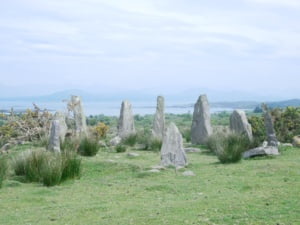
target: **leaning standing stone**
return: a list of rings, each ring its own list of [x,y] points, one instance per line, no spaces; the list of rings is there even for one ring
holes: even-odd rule
[[[127,101],[123,101],[122,104],[120,112],[120,116],[118,124],[118,136],[123,139],[131,135],[136,133],[135,129],[133,113],[132,112],[131,104]]]
[[[161,140],[163,139],[165,124],[164,106],[164,99],[162,96],[158,96],[157,99],[157,104],[156,113],[154,118],[152,132],[152,136],[157,139]]]
[[[273,146],[277,147],[278,145],[278,140],[276,136],[274,127],[271,115],[268,108],[266,104],[262,104],[262,106],[264,117],[265,126],[266,130],[268,146]]]
[[[187,160],[185,152],[183,148],[183,143],[182,136],[178,129],[174,123],[171,123],[167,129],[163,139],[163,142],[161,150],[161,165],[164,166],[169,166],[171,165],[176,167],[181,166],[186,166],[187,164]]]
[[[60,138],[62,142],[64,142],[66,134],[67,134],[68,128],[66,122],[66,117],[64,113],[62,112],[56,112],[54,116],[55,120],[58,120],[60,125]]]
[[[55,152],[60,152],[60,125],[58,120],[53,120],[51,126],[49,141],[48,150]]]
[[[193,119],[191,131],[191,140],[192,144],[205,144],[205,143],[207,139],[212,133],[211,121],[210,116],[210,109],[208,101],[206,95],[201,95],[198,100],[194,107]]]
[[[75,122],[76,136],[87,136],[87,128],[86,119],[83,108],[81,98],[78,96],[71,96],[71,100],[68,104],[68,109],[71,111],[73,111],[74,117]]]
[[[252,132],[252,128],[248,121],[247,117],[244,111],[240,110],[234,110],[230,118],[230,129],[234,132],[239,134],[243,134],[247,136],[249,140],[252,140],[253,138]]]

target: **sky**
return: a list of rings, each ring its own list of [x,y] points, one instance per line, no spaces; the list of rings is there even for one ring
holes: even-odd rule
[[[92,93],[97,93],[129,91],[169,94],[184,93],[190,90],[202,92],[208,90],[221,92],[229,91],[235,95],[239,93],[249,93],[249,96],[263,96],[271,98],[300,98],[300,0],[216,0],[212,1],[196,0],[51,0],[47,1],[25,0],[10,0],[1,2],[0,13],[0,96],[20,96],[43,95],[70,89],[78,89]]]

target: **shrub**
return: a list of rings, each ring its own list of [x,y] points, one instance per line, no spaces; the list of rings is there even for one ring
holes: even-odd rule
[[[97,141],[92,139],[85,138],[81,140],[78,150],[79,154],[83,155],[84,156],[95,156],[99,150],[100,147]]]
[[[291,107],[287,107],[285,110],[281,110],[277,109],[272,110],[272,115],[274,118],[274,125],[278,139],[282,142],[291,142],[293,137],[300,134],[300,108]]]
[[[116,152],[119,153],[126,152],[126,146],[122,145],[117,145],[115,148]]]
[[[122,142],[124,145],[133,146],[137,143],[137,134],[133,134],[125,138]]]
[[[109,129],[109,125],[108,127],[105,123],[102,122],[99,122],[94,128],[93,132],[95,135],[97,139],[103,138],[104,136],[105,138]]]
[[[3,157],[0,157],[0,189],[2,186],[3,182],[6,178],[7,173],[8,169],[8,166],[7,159]]]
[[[250,145],[250,141],[245,135],[241,135],[232,133],[226,136],[219,136],[219,137],[214,145],[215,145],[215,152],[217,156],[221,163],[234,163],[240,161],[242,157],[242,153],[248,149]]]
[[[162,146],[162,142],[161,140],[156,138],[152,138],[151,140],[150,138],[150,142],[148,148],[151,150],[156,151],[160,151]]]
[[[250,124],[251,124],[253,136],[257,143],[262,143],[266,138],[266,134],[264,120],[262,116],[252,116],[248,119]]]
[[[183,139],[184,137],[186,141],[186,142],[190,142],[191,140],[191,130],[189,127],[188,129],[184,129],[182,132]]]

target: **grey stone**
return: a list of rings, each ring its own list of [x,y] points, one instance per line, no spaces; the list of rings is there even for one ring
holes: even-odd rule
[[[184,148],[184,151],[187,153],[196,153],[201,152],[201,150],[197,148],[193,148],[189,147],[191,148]]]
[[[166,167],[159,165],[155,165],[157,166],[152,166],[151,169],[162,170],[166,169],[164,168]]]
[[[194,107],[193,120],[191,130],[191,140],[192,144],[205,144],[205,143],[207,139],[212,133],[211,121],[210,116],[210,109],[208,101],[206,95],[201,95],[198,99],[198,100]]]
[[[249,158],[257,156],[272,155],[279,155],[279,152],[277,147],[275,146],[269,146],[265,147],[258,147],[247,151],[243,153],[243,158]]]
[[[186,171],[181,174],[184,176],[195,176],[195,173],[192,171]]]
[[[266,141],[263,142],[261,147],[267,147],[268,146],[268,142]]]
[[[5,152],[5,151],[8,152],[8,151],[11,147],[12,146],[11,143],[7,143],[5,144],[1,147],[0,151]]]
[[[126,154],[128,155],[126,156],[130,157],[135,158],[133,157],[137,157],[140,155],[137,153],[130,152]]]
[[[101,140],[99,142],[98,140],[98,145],[101,147],[105,147],[106,149],[107,146],[105,142]]]
[[[118,136],[114,137],[114,138],[110,140],[110,145],[112,146],[116,146],[120,144],[122,140],[119,136]]]
[[[53,120],[51,124],[51,127],[49,141],[48,150],[55,152],[60,152],[60,125],[58,120]]]
[[[158,96],[157,99],[157,106],[155,115],[153,123],[152,134],[153,137],[158,139],[161,140],[163,139],[164,131],[165,127],[165,123],[164,106],[164,99],[162,96]]]
[[[161,171],[157,169],[152,169],[147,172],[154,173],[159,173]]]
[[[183,143],[182,136],[178,129],[174,123],[171,123],[166,130],[163,140],[161,151],[161,165],[164,166],[176,166],[174,167],[181,166],[186,166],[187,164],[187,160],[186,155],[183,148]]]
[[[134,147],[135,150],[145,150],[147,146],[145,145],[147,144],[136,144]]]
[[[293,137],[293,146],[296,147],[300,147],[300,135]]]
[[[88,134],[87,129],[86,118],[85,116],[83,107],[81,97],[77,96],[71,96],[71,99],[68,104],[68,109],[73,112],[75,123],[75,130],[76,136],[81,137],[87,136]]]
[[[266,104],[262,104],[263,113],[264,115],[264,119],[266,131],[267,136],[268,146],[273,146],[277,147],[278,145],[278,140],[276,136],[274,127],[271,115],[268,108]]]
[[[249,140],[252,140],[253,138],[252,132],[252,128],[248,121],[247,117],[245,112],[241,110],[234,110],[230,118],[230,127],[231,131],[232,131],[239,134],[243,134],[247,136]]]
[[[121,107],[119,120],[118,125],[118,136],[122,138],[122,139],[127,137],[136,133],[134,122],[134,118],[133,116],[131,104],[127,101],[123,101]]]
[[[293,147],[293,144],[289,143],[282,143],[281,146],[286,147]]]
[[[68,131],[68,128],[66,122],[66,115],[62,112],[56,112],[54,116],[54,119],[59,121],[60,127],[60,135],[59,135],[62,142],[64,142],[66,135]]]

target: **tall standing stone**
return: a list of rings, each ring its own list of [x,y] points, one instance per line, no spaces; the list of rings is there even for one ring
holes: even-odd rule
[[[208,101],[206,95],[201,95],[198,99],[198,100],[194,107],[193,119],[191,131],[191,140],[192,144],[205,144],[205,143],[207,139],[212,133],[211,121],[210,116],[210,109]]]
[[[49,141],[48,150],[55,152],[60,152],[60,125],[59,120],[53,120],[51,124],[51,127]]]
[[[69,111],[73,111],[74,118],[75,122],[75,126],[76,136],[87,136],[87,128],[86,119],[83,108],[81,98],[78,96],[71,96],[71,100],[68,104],[68,107]]]
[[[230,118],[230,129],[234,132],[239,134],[243,134],[247,136],[249,140],[252,140],[253,138],[252,132],[252,128],[248,121],[247,117],[245,112],[241,110],[234,110]]]
[[[278,139],[277,139],[273,123],[271,115],[268,108],[266,104],[262,104],[263,113],[264,115],[264,119],[266,131],[268,146],[273,146],[277,147],[278,145]]]
[[[131,104],[130,105],[129,101],[123,101],[121,107],[119,120],[118,125],[118,136],[123,139],[131,135],[136,133],[134,122],[134,116],[133,116]]]
[[[162,96],[158,96],[157,99],[157,104],[156,111],[153,123],[152,134],[153,137],[161,140],[163,139],[165,124],[164,106],[164,99]]]
[[[62,142],[64,142],[66,134],[67,134],[68,128],[66,122],[66,117],[64,113],[62,112],[56,112],[54,116],[55,120],[58,120],[60,125],[60,138]]]
[[[187,160],[185,152],[183,146],[183,141],[182,136],[177,127],[174,123],[171,123],[167,128],[164,136],[161,151],[161,165],[164,166],[169,166],[171,165],[176,167],[181,166],[186,166],[187,164]]]

